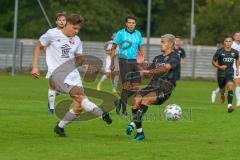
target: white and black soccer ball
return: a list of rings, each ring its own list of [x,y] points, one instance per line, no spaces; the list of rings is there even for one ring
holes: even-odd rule
[[[182,110],[180,106],[176,104],[171,104],[167,105],[164,111],[165,118],[168,120],[176,121],[177,120],[181,118],[182,114]]]

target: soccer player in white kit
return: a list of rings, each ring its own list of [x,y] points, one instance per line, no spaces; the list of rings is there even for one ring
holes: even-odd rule
[[[50,80],[49,81],[48,97],[48,107],[51,114],[54,114],[54,104],[56,96],[56,92],[54,88],[54,86],[52,86]],[[65,13],[57,13],[55,17],[56,28],[50,29],[53,30],[60,30],[64,28],[66,24],[66,17]],[[49,77],[45,77],[48,79],[49,79]],[[46,48],[43,49],[46,51]]]
[[[234,74],[234,80],[236,85],[236,91],[235,89],[236,99],[236,106],[239,107],[240,107],[240,75],[236,76],[238,75]],[[240,51],[240,32],[236,32],[234,35],[234,41],[232,45],[232,48],[238,51],[239,53]],[[236,69],[236,65],[234,65],[234,72],[235,74]]]
[[[112,37],[111,38],[112,40],[107,42],[104,47],[105,53],[106,53],[105,64],[105,70],[104,74],[100,79],[100,80],[97,85],[97,90],[99,91],[101,90],[101,86],[105,80],[107,80],[110,76],[112,72],[112,75],[112,92],[116,92],[117,85],[119,77],[119,75],[117,74],[119,71],[118,63],[117,66],[116,64],[114,70],[112,71],[111,66],[111,59],[112,61],[111,54],[112,54],[111,50],[113,43],[113,39],[115,38],[116,34],[117,33],[113,33]],[[115,63],[119,60],[117,60],[117,55],[115,55],[115,59],[114,57]]]
[[[89,112],[102,118],[107,124],[111,124],[112,121],[108,113],[104,112],[88,99],[84,92],[80,75],[77,69],[75,69],[65,76],[63,77],[59,76],[61,73],[68,72],[63,70],[68,66],[64,64],[66,64],[73,59],[77,64],[81,65],[87,63],[82,54],[82,44],[79,37],[77,35],[81,27],[81,24],[83,20],[81,16],[73,14],[67,17],[67,22],[65,27],[61,30],[48,30],[39,40],[35,48],[34,53],[32,71],[32,75],[35,79],[40,77],[39,67],[38,64],[40,49],[46,46],[46,60],[48,68],[47,77],[49,77],[52,85],[58,92],[65,93],[69,94],[73,100],[73,108],[68,111],[60,122],[58,122],[53,131],[61,137],[66,137],[64,129],[66,125],[80,117],[80,113],[84,110],[83,109]],[[63,69],[58,72],[59,68]]]

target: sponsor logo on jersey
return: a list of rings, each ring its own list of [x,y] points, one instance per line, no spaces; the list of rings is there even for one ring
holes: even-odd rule
[[[233,62],[234,60],[234,58],[223,58],[223,62]]]
[[[69,52],[71,48],[68,44],[64,44],[66,45],[61,46],[62,52],[61,58],[69,58],[70,56],[69,57]]]
[[[161,67],[165,65],[165,63],[157,63],[155,66],[156,68]]]

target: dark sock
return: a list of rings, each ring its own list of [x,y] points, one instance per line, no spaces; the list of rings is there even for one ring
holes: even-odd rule
[[[133,118],[132,122],[134,122],[136,126],[136,128],[141,128],[141,123],[139,123],[137,122],[138,116],[137,118],[137,113],[139,109],[132,109],[132,114]]]
[[[121,98],[122,112],[125,113],[126,112],[126,108],[128,96],[128,90],[123,89],[121,94]]]
[[[138,128],[142,128],[142,119],[143,115],[147,112],[148,106],[141,104],[140,108],[138,109],[134,109],[132,110],[133,114],[133,121],[136,125],[137,130]]]
[[[227,97],[228,101],[228,104],[232,104],[233,98],[233,91],[231,90],[229,91],[228,92],[228,99]]]
[[[128,98],[132,96],[135,92],[135,91],[128,90]]]

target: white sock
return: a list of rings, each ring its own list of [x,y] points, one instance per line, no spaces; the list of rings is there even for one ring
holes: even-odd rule
[[[113,79],[112,86],[112,87],[116,89],[118,84],[119,79],[119,75],[115,75]]]
[[[132,122],[129,124],[135,128],[136,126],[134,122]]]
[[[232,104],[228,104],[228,108],[232,107]]]
[[[74,109],[70,109],[65,115],[62,120],[58,123],[58,125],[60,128],[64,128],[66,125],[74,120],[79,117],[79,114],[77,114],[72,110]]]
[[[216,95],[218,93],[220,92],[220,88],[218,88],[214,91]]]
[[[142,128],[138,128],[137,131],[139,133],[143,132],[142,131]]]
[[[103,83],[107,78],[106,74],[105,76],[104,74],[101,78],[99,83]]]
[[[56,91],[54,90],[49,89],[48,92],[48,100],[50,109],[54,109],[54,104],[56,96]]]
[[[235,91],[237,103],[239,103],[240,101],[240,87],[238,86],[237,86]]]
[[[88,98],[86,98],[82,100],[81,105],[83,108],[84,109],[89,112],[91,112],[95,115],[100,116],[98,117],[102,117],[103,112],[100,108],[96,106],[97,105],[88,100]]]

